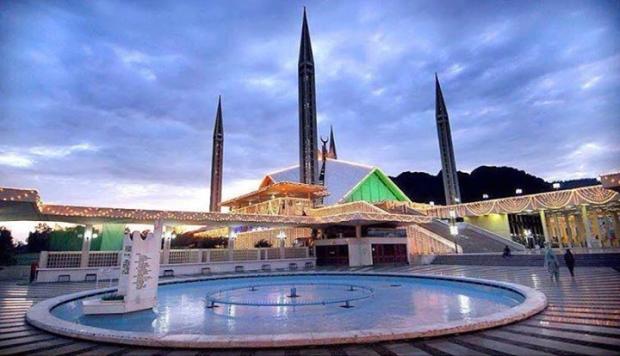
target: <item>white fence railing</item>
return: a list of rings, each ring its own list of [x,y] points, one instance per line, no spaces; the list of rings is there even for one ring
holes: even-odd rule
[[[168,265],[199,263],[242,261],[252,261],[309,258],[309,249],[306,247],[288,247],[286,248],[229,249],[190,249],[161,251],[161,261],[164,261],[164,253],[168,252]],[[86,259],[82,259],[82,252],[76,251],[43,251],[40,256],[39,263],[39,268],[57,269],[64,268],[109,267],[117,267],[120,263],[120,251],[89,251]]]

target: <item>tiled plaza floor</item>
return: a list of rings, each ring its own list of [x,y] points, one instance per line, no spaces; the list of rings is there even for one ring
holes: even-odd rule
[[[433,266],[397,266],[355,268],[350,270],[362,272],[407,272],[423,274],[476,277],[518,283],[538,289],[548,296],[549,306],[545,311],[527,320],[499,328],[467,334],[429,339],[358,345],[297,349],[245,350],[234,351],[149,349],[105,344],[56,336],[29,326],[24,317],[29,307],[40,300],[62,294],[94,288],[94,283],[39,284],[27,285],[13,281],[0,281],[0,354],[59,355],[79,354],[102,355],[148,354],[169,355],[326,355],[477,355],[485,354],[498,355],[611,355],[620,354],[620,273],[610,268],[582,268],[576,270],[577,277],[572,279],[564,268],[560,283],[552,283],[546,271],[541,267]],[[344,268],[325,268],[321,270],[348,270]]]

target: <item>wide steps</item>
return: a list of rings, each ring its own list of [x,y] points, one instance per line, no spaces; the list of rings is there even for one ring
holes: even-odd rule
[[[513,244],[509,241],[500,241],[473,229],[469,228],[461,229],[458,236],[456,238],[450,234],[449,227],[448,225],[439,221],[434,221],[430,223],[420,224],[421,227],[430,231],[452,242],[455,242],[460,245],[464,253],[479,253],[502,252],[507,244]]]

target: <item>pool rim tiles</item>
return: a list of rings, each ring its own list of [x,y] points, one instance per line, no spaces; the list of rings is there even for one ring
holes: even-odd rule
[[[31,325],[52,333],[87,340],[96,339],[100,341],[126,345],[183,348],[261,348],[369,343],[431,337],[486,329],[508,324],[528,318],[544,310],[547,305],[547,298],[543,293],[522,285],[476,278],[443,276],[388,272],[361,273],[357,272],[319,272],[310,271],[261,274],[252,274],[187,278],[170,281],[162,281],[159,285],[164,285],[226,279],[284,276],[325,275],[350,276],[374,276],[416,278],[470,283],[509,290],[522,295],[525,299],[521,304],[499,312],[476,318],[402,328],[397,327],[356,330],[347,330],[331,332],[310,332],[281,334],[247,335],[170,334],[165,336],[149,333],[106,329],[82,325],[61,319],[51,314],[52,309],[62,304],[94,295],[112,292],[117,288],[105,288],[69,294],[45,300],[37,304],[27,313],[26,318]]]

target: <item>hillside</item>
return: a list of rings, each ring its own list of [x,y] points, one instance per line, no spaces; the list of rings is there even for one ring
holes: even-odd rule
[[[488,194],[490,198],[501,198],[515,195],[515,189],[521,188],[524,194],[534,194],[553,190],[552,183],[530,174],[524,171],[509,167],[480,166],[470,173],[458,172],[459,183],[463,202],[469,202],[481,200],[484,193]],[[391,177],[396,184],[415,202],[426,202],[433,201],[438,204],[445,204],[445,199],[443,189],[443,183],[440,171],[436,176],[423,172],[404,172],[395,177]],[[595,178],[561,181],[561,189],[566,189],[599,184]]]

